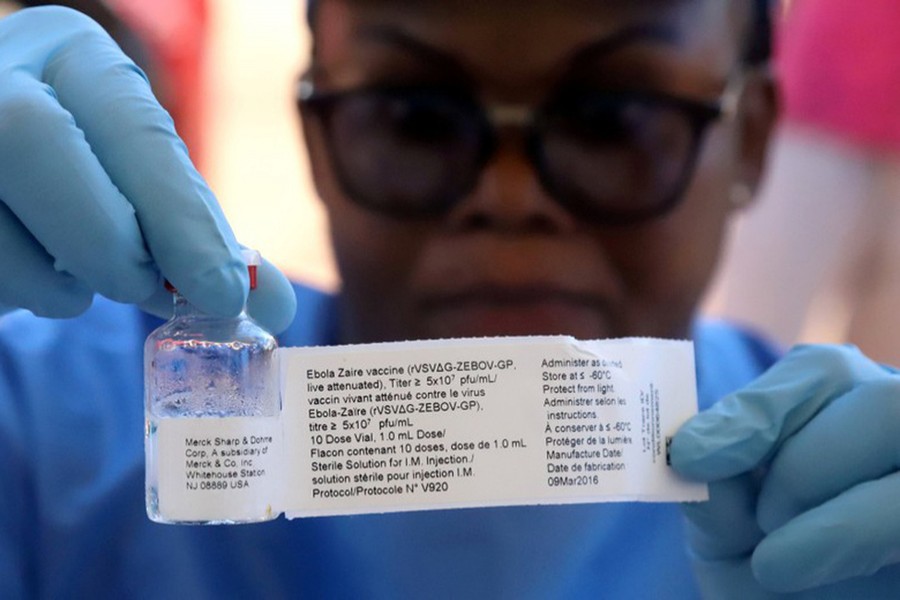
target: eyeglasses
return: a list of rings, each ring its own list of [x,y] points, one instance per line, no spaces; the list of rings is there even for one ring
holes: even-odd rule
[[[402,218],[423,218],[443,215],[475,188],[481,173],[498,147],[498,130],[514,126],[524,131],[524,149],[546,191],[575,215],[602,224],[632,224],[661,216],[679,203],[694,170],[704,132],[713,121],[734,113],[741,90],[731,84],[717,101],[701,102],[658,92],[632,91],[604,91],[582,86],[564,86],[536,110],[516,105],[483,106],[468,94],[454,88],[387,86],[370,87],[334,92],[320,92],[305,78],[298,84],[298,105],[323,123],[326,141],[340,185],[351,200],[370,209]]]

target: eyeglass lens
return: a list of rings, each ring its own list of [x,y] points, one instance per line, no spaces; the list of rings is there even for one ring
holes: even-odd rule
[[[330,115],[333,151],[346,186],[354,197],[370,207],[391,212],[414,214],[440,213],[468,190],[478,175],[483,141],[477,113],[474,108],[455,98],[433,94],[409,93],[361,93],[348,96],[334,105]]]
[[[698,128],[695,120],[677,104],[648,97],[582,92],[564,93],[540,110],[531,133],[531,154],[545,186],[558,201],[581,213],[627,219],[629,215],[643,215],[662,208],[678,190],[695,149]],[[411,215],[442,213],[473,188],[492,149],[494,135],[481,108],[463,96],[425,91],[379,91],[354,92],[334,99],[328,112],[331,148],[343,184],[354,199],[376,210]]]

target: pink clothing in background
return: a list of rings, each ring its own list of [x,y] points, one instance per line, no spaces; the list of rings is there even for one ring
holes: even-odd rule
[[[793,0],[789,4],[778,35],[778,66],[784,93],[784,116],[788,122],[815,126],[880,149],[900,151],[900,0]]]

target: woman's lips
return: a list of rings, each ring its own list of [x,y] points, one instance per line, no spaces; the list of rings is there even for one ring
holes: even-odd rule
[[[501,335],[574,335],[582,338],[607,336],[609,329],[607,320],[608,306],[602,297],[584,292],[544,286],[484,286],[423,296],[418,305],[427,328],[427,335],[437,337],[471,337]]]

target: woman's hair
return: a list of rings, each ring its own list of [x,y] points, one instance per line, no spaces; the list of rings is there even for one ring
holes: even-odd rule
[[[751,66],[762,65],[770,61],[772,49],[772,13],[774,0],[754,0],[754,9],[753,22],[745,43],[743,59],[744,63]],[[315,4],[316,0],[310,0],[311,5]]]

